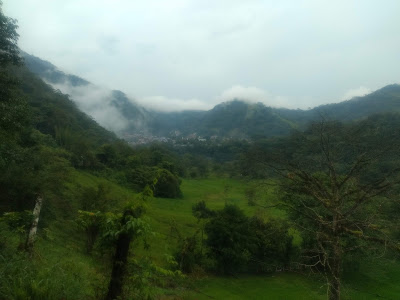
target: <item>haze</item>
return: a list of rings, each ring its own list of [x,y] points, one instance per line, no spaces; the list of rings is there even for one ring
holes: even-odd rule
[[[258,102],[277,107],[306,108],[326,103],[337,102],[366,94],[387,84],[400,83],[400,36],[399,1],[171,1],[88,0],[84,1],[26,0],[4,0],[4,14],[19,20],[19,45],[24,51],[49,61],[65,72],[77,75],[105,88],[122,90],[146,106],[162,110],[208,109],[220,102],[238,98]]]

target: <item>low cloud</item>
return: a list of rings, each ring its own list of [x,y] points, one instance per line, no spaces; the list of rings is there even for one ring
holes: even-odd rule
[[[358,87],[360,88],[351,89],[346,92],[342,97],[341,100],[349,100],[355,97],[362,96],[364,96],[371,93],[372,91],[371,89],[363,86]]]
[[[255,87],[247,87],[239,85],[235,85],[230,88],[223,91],[216,99],[219,102],[229,101],[235,99],[242,100],[250,102],[255,103],[261,102],[267,106],[276,107],[289,107],[290,103],[286,97],[279,96],[275,96],[268,92],[262,89]]]
[[[97,122],[102,126],[109,130],[113,131],[117,133],[128,127],[128,121],[121,114],[111,103],[112,96],[111,91],[91,84],[80,86],[73,86],[67,81],[63,83],[51,84],[54,88],[60,90],[63,94],[68,94],[81,110],[92,117]]]
[[[139,103],[145,107],[152,110],[167,112],[179,111],[190,110],[207,110],[212,108],[214,104],[207,103],[197,99],[187,99],[171,98],[163,96],[151,96],[149,97],[144,97],[138,100]]]
[[[239,85],[235,85],[230,88],[225,90],[219,95],[210,100],[204,101],[196,98],[190,99],[171,98],[163,96],[150,96],[139,99],[140,104],[149,109],[159,111],[168,112],[190,110],[207,110],[211,109],[216,105],[222,102],[230,101],[235,99],[253,103],[261,102],[267,106],[276,107],[291,107],[290,103],[286,97],[278,96],[274,96],[270,93],[262,89],[255,87],[247,87]]]

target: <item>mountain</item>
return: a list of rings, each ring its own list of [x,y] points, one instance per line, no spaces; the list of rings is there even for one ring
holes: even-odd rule
[[[77,104],[80,109],[91,116],[101,125],[130,141],[146,136],[167,137],[187,136],[209,138],[215,136],[223,138],[233,138],[246,139],[287,135],[294,129],[304,128],[311,121],[323,118],[345,121],[350,121],[362,119],[377,113],[400,112],[400,84],[389,85],[370,94],[362,97],[356,97],[350,100],[338,103],[323,105],[308,110],[277,108],[266,107],[263,103],[250,103],[235,99],[231,101],[219,104],[212,109],[207,111],[162,112],[147,110],[121,91],[116,90],[110,91],[95,85],[86,80],[74,75],[66,74],[50,63],[23,52],[26,65],[30,70],[55,88],[69,95]]]
[[[363,119],[374,114],[385,113],[400,112],[400,84],[393,84],[384,87],[370,94],[360,97],[355,97],[349,100],[332,104],[321,105],[309,110],[300,110],[278,109],[277,112],[282,118],[289,119],[298,124],[303,125],[308,122],[324,117],[330,119],[344,121],[351,121]]]
[[[368,95],[361,97],[356,97],[347,101],[333,104],[322,105],[309,110],[277,108],[266,107],[262,102],[257,104],[236,100],[220,104],[208,111],[197,112],[193,111],[174,113],[159,113],[151,125],[154,132],[161,135],[166,135],[170,132],[178,131],[184,134],[196,133],[202,136],[209,137],[214,135],[222,137],[251,138],[281,136],[289,134],[291,130],[304,128],[310,122],[323,118],[347,122],[364,119],[374,114],[387,113],[400,113],[400,85],[393,84],[382,88]]]
[[[155,133],[161,135],[168,135],[169,132],[179,131],[183,135],[189,135],[195,133],[199,136],[208,137],[214,136],[223,137],[242,138],[279,136],[288,134],[294,125],[288,120],[281,118],[272,108],[267,107],[260,103],[252,104],[237,100],[231,101],[219,104],[209,111],[187,111],[176,113],[159,113],[151,125]]]
[[[128,97],[123,92],[116,90],[108,90],[93,84],[86,80],[74,75],[67,74],[61,71],[54,65],[37,57],[22,52],[25,63],[28,69],[54,88],[59,90],[63,93],[68,94],[75,102],[81,110],[94,118],[99,124],[121,136],[125,132],[142,131],[147,128],[147,120],[151,119],[147,110]]]
[[[350,100],[339,103],[320,106],[311,110],[315,113],[320,112],[326,113],[329,118],[345,121],[356,120],[364,118],[377,113],[400,112],[400,84],[393,84],[384,87],[372,93],[362,97],[356,97]]]
[[[41,132],[45,134],[49,134],[56,137],[58,129],[64,128],[88,138],[93,141],[98,145],[117,140],[115,134],[103,128],[85,113],[78,109],[75,103],[67,96],[57,91],[30,72],[24,67],[19,67],[12,70],[13,75],[17,78],[20,84],[19,95],[28,101],[30,107],[32,118],[32,125]]]
[[[71,85],[76,87],[77,86],[85,86],[91,83],[77,76],[67,74],[57,69],[54,65],[47,61],[45,61],[39,58],[22,51],[21,50],[22,57],[23,55],[25,65],[27,66],[29,70],[37,75],[45,81],[53,84],[57,84],[67,82]]]

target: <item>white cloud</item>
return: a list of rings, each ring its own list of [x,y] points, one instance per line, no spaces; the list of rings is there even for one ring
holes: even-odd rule
[[[65,1],[43,0],[9,0],[3,6],[6,15],[18,19],[19,45],[25,51],[52,62],[59,68],[96,84],[118,90],[142,98],[152,95],[164,95],[165,99],[151,97],[152,103],[179,104],[177,109],[186,108],[182,101],[189,101],[189,106],[200,108],[215,104],[215,97],[224,89],[238,83],[248,88],[246,96],[259,98],[268,105],[296,107],[300,104],[305,107],[328,103],[341,98],[343,92],[350,86],[364,85],[377,88],[389,83],[397,82],[400,77],[400,62],[398,58],[400,39],[398,35],[400,0],[386,0],[384,6],[378,1],[364,1],[361,9],[358,0],[336,1],[249,1],[227,0],[215,1],[177,0],[164,1],[154,0],[142,1],[120,0],[73,0]],[[274,95],[286,95],[285,100]]]
[[[280,96],[275,96],[268,92],[262,89],[255,87],[246,87],[239,85],[235,85],[230,88],[223,91],[220,96],[216,97],[217,101],[220,102],[225,101],[229,101],[235,99],[242,100],[255,103],[261,102],[267,106],[276,107],[286,107],[290,106],[287,98]]]
[[[61,84],[51,84],[55,89],[59,89],[62,93],[67,94],[71,97],[82,111],[89,115],[102,126],[117,133],[128,126],[128,122],[115,107],[111,105],[111,100],[112,98],[111,91],[91,84],[83,86],[73,86],[68,82]]]
[[[255,87],[246,87],[239,84],[225,90],[218,96],[206,101],[198,99],[184,99],[161,96],[153,96],[143,97],[138,100],[139,103],[145,107],[154,110],[167,112],[189,110],[207,110],[211,109],[216,105],[222,102],[230,101],[235,99],[253,103],[261,102],[267,106],[274,107],[290,107],[291,105],[287,97],[279,96],[275,96],[265,90]]]
[[[362,86],[360,86],[360,87],[348,90],[342,97],[341,100],[349,100],[355,97],[367,95],[373,91],[369,88]]]
[[[158,111],[170,112],[174,111],[193,110],[206,110],[211,109],[213,105],[197,99],[186,99],[170,98],[162,96],[151,96],[147,97],[143,97],[137,101],[146,108]]]

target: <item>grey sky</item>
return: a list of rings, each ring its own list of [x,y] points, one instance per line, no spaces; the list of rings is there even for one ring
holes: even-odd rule
[[[215,0],[180,1],[176,0],[160,1],[146,0],[3,0],[4,14],[19,20],[20,47],[27,52],[51,62],[66,72],[80,76],[94,83],[108,88],[121,90],[140,101],[156,108],[179,109],[186,108],[210,108],[215,104],[233,97],[247,98],[274,106],[297,107],[305,108],[341,100],[366,93],[390,83],[400,83],[400,0],[297,1]]]

